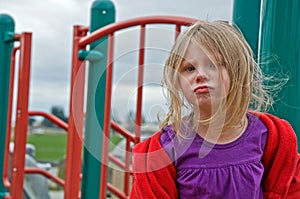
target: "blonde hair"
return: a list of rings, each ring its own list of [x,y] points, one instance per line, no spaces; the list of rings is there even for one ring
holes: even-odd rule
[[[179,36],[176,41],[165,64],[163,75],[162,83],[166,90],[166,96],[169,103],[169,110],[165,118],[161,123],[161,127],[172,124],[178,133],[182,117],[183,107],[188,107],[192,105],[186,103],[186,101],[182,93],[178,83],[180,74],[179,70],[190,42],[196,42],[217,67],[221,64],[225,67],[228,72],[230,79],[230,84],[229,93],[214,115],[210,118],[206,120],[200,121],[203,125],[219,119],[225,115],[226,119],[223,125],[224,128],[241,125],[241,119],[247,112],[250,106],[253,111],[266,111],[267,107],[272,103],[272,98],[265,90],[262,82],[264,78],[260,68],[253,57],[253,52],[243,36],[238,29],[226,22],[220,21],[212,22],[198,22],[189,27],[183,32]]]

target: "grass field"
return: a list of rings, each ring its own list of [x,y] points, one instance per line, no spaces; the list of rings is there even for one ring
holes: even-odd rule
[[[42,134],[29,134],[27,138],[27,143],[30,143],[34,145],[36,149],[36,159],[39,161],[53,161],[57,162],[65,157],[67,140],[67,134],[65,133],[58,133],[46,132]],[[110,139],[111,143],[114,143],[110,145],[110,150],[112,150],[115,145],[123,139],[118,135],[112,135]]]
[[[28,135],[27,139],[27,143],[30,143],[34,145],[36,149],[36,159],[39,161],[58,161],[64,158],[65,156],[67,135],[64,133],[55,133],[45,132],[47,133],[39,134],[32,134]]]

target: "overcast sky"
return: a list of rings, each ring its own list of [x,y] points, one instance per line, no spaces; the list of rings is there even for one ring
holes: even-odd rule
[[[30,89],[30,100],[29,109],[49,112],[51,106],[56,105],[63,106],[67,115],[69,107],[69,95],[71,64],[72,31],[74,25],[89,25],[90,11],[92,0],[44,0],[40,1],[34,0],[0,0],[0,13],[4,13],[8,14],[14,18],[16,33],[26,32],[32,32],[33,41],[32,46],[31,76]],[[141,16],[158,15],[175,15],[193,17],[208,20],[231,20],[233,0],[113,0],[116,11],[116,21],[121,21]],[[160,81],[162,64],[172,43],[172,38],[165,36],[171,31],[165,28],[160,28],[154,27],[148,31],[153,31],[152,37],[154,48],[148,52],[146,66],[150,66],[146,70],[145,84],[147,88],[145,91],[144,100],[148,108],[143,112],[147,115],[152,115],[160,109],[165,104],[159,90],[158,85]],[[136,56],[136,43],[129,39],[136,39],[136,32],[130,30],[119,35],[118,40],[119,40],[117,57],[115,63],[128,63],[121,69],[116,69],[114,81],[114,95],[118,95],[118,99],[114,98],[113,106],[114,110],[119,110],[119,107],[129,106],[128,110],[134,101],[135,89],[130,82],[135,79],[127,74],[136,72],[136,65],[129,61],[132,57]]]

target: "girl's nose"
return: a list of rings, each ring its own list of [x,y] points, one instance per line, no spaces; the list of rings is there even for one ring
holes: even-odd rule
[[[196,72],[196,76],[195,79],[197,83],[199,82],[203,82],[207,81],[208,77],[207,79],[207,76],[204,71],[200,69],[201,70],[198,69],[194,72]]]

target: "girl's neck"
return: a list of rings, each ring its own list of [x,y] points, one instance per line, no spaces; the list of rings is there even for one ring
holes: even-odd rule
[[[240,124],[235,126],[224,127],[225,119],[221,121],[214,121],[213,123],[205,124],[201,123],[203,122],[199,122],[199,120],[193,119],[194,126],[198,134],[204,139],[209,142],[216,144],[227,144],[232,142],[238,139],[245,131],[248,125],[248,120],[246,114],[241,120]],[[194,122],[198,121],[197,123]]]

